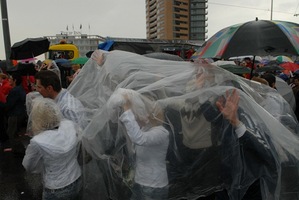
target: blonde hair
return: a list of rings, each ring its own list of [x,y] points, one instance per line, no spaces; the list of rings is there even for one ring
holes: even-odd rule
[[[44,131],[53,129],[59,126],[62,116],[60,110],[58,106],[52,99],[46,98],[37,98],[33,101],[33,105],[32,110],[30,114],[30,120],[32,124],[32,131],[33,135],[36,135]]]

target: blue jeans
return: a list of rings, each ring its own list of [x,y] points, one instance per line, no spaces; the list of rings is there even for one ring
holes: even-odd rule
[[[56,189],[52,189],[44,188],[43,193],[43,200],[79,200],[81,197],[82,182],[82,178],[80,176],[78,179],[69,185],[62,188]]]
[[[156,188],[144,186],[140,185],[135,183],[133,187],[132,196],[131,195],[131,200],[166,200],[168,197],[168,186],[166,186],[162,188]]]

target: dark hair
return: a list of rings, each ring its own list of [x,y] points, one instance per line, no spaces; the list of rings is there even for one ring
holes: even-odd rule
[[[20,73],[16,72],[11,74],[12,80],[16,80],[16,84],[17,86],[21,85],[22,81],[22,77]]]
[[[61,83],[59,77],[55,72],[48,70],[44,70],[40,71],[35,74],[35,78],[36,80],[38,79],[43,87],[52,86],[54,91],[59,92],[60,92],[62,88]]]
[[[261,78],[263,78],[268,82],[270,87],[273,87],[273,83],[274,85],[276,83],[276,79],[274,75],[270,73],[266,73],[262,75]]]

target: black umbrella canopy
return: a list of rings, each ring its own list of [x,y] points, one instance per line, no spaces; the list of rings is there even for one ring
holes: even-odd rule
[[[184,61],[184,59],[176,55],[166,53],[162,52],[154,52],[150,53],[144,54],[145,57],[153,58],[163,60],[181,61]]]
[[[199,50],[198,57],[207,58],[216,58],[227,59],[234,56],[255,55],[261,56],[274,55],[272,56],[281,55],[299,55],[299,43],[298,36],[299,24],[289,22],[279,21],[258,20],[252,21],[241,24],[231,26],[221,30],[206,42],[202,49]]]
[[[268,65],[266,65],[255,70],[255,72],[259,72],[274,71],[280,71],[284,70],[284,68],[278,65],[272,64]]]
[[[94,51],[89,51],[85,54],[86,56],[86,57],[90,58],[92,54]]]
[[[286,55],[284,54],[293,55],[297,55],[298,53],[289,39],[285,34],[274,22],[268,21],[260,20],[262,21],[254,21],[246,23],[241,26],[233,37],[227,48],[226,53],[222,56],[228,58],[237,54],[248,55]]]
[[[42,54],[48,51],[50,43],[50,42],[47,38],[43,37],[38,37],[40,38],[28,38],[19,42],[15,43],[11,48],[11,52],[10,59],[20,60],[21,59],[32,58]]]
[[[220,65],[219,67],[231,72],[231,73],[238,74],[243,74],[250,73],[251,71],[250,69],[242,66],[230,64],[226,64],[224,65]]]

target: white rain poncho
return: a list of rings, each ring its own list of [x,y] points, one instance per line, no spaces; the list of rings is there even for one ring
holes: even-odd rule
[[[33,173],[41,173],[43,178],[43,184],[45,188],[52,189],[57,189],[62,188],[72,183],[80,177],[82,173],[77,159],[78,155],[79,143],[81,132],[79,128],[73,122],[63,119],[59,108],[54,101],[48,98],[36,98],[33,102],[32,110],[30,114],[30,119],[32,119],[32,131],[34,136],[30,141],[30,143],[26,149],[26,153],[22,163],[26,170]]]
[[[106,52],[97,50],[85,65],[79,74],[69,87],[69,91],[83,103],[86,108],[92,111],[89,124],[84,130],[82,142],[88,158],[84,164],[84,199],[130,199],[133,191],[134,171],[136,165],[135,148],[127,134],[124,126],[118,118],[122,113],[123,96],[132,99],[132,107],[136,106],[133,112],[141,127],[150,119],[157,118],[169,132],[169,144],[165,161],[167,166],[168,180],[169,184],[168,199],[195,199],[206,196],[226,193],[231,200],[240,200],[245,196],[249,194],[256,196],[260,193],[264,200],[268,199],[283,200],[299,194],[298,174],[299,142],[297,134],[297,121],[292,110],[287,102],[275,91],[264,85],[244,79],[213,65],[178,61],[169,61],[150,58],[128,52],[118,51]],[[226,98],[226,91],[231,91],[236,88],[240,96],[238,117],[246,128],[245,134],[237,135],[235,130],[216,107],[215,103],[220,98]],[[277,99],[277,113],[269,112],[266,102],[270,91],[273,98]]]

